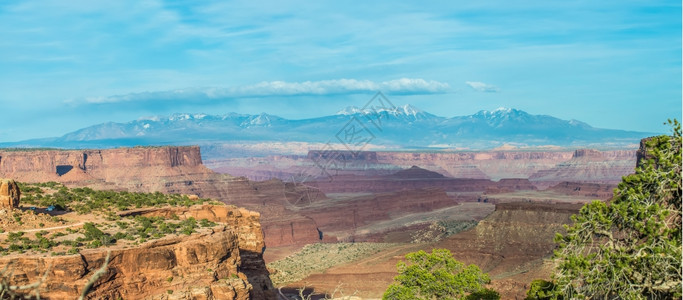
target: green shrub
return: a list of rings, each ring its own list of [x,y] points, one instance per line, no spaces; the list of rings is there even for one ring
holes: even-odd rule
[[[554,295],[555,285],[551,282],[539,279],[532,281],[529,289],[526,295],[527,295],[526,300],[547,300],[554,299]],[[561,300],[564,298],[560,296],[556,299]]]
[[[96,225],[90,222],[86,222],[83,227],[84,231],[85,240],[88,241],[99,239],[105,233],[96,227]]]
[[[484,273],[475,265],[466,266],[453,258],[449,250],[445,249],[433,249],[431,254],[421,250],[406,255],[407,264],[402,261],[397,264],[399,275],[394,278],[394,283],[389,286],[383,295],[383,299],[462,299],[466,293],[475,293],[484,289],[483,285],[490,281],[488,274]]]
[[[500,294],[496,291],[492,289],[485,288],[478,291],[474,292],[464,298],[467,300],[497,300],[501,299]]]
[[[216,225],[216,223],[212,222],[207,219],[203,218],[205,219],[201,219],[200,222],[199,221],[201,227],[212,227]]]

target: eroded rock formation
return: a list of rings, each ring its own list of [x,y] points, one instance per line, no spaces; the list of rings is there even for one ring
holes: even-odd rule
[[[205,218],[224,224],[213,228],[211,232],[190,235],[172,236],[149,242],[133,248],[112,247],[109,263],[103,276],[98,279],[88,295],[90,299],[277,299],[261,255],[263,240],[258,213],[227,206],[206,206],[202,207],[157,209],[129,212],[142,215],[168,215],[175,214],[181,217]],[[10,280],[13,284],[25,284],[36,282],[48,268],[47,279],[41,286],[41,297],[51,299],[76,299],[93,273],[104,264],[108,248],[86,250],[76,255],[46,257],[41,255],[27,256],[13,255],[0,258],[0,269],[10,264],[11,275]]]
[[[11,210],[18,207],[21,193],[19,188],[17,184],[14,180],[10,179],[0,179],[0,209],[7,209]]]

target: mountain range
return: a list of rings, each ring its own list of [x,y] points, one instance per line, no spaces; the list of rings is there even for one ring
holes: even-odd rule
[[[324,143],[328,142],[346,144],[352,149],[364,147],[369,144],[412,149],[435,148],[487,149],[508,145],[522,147],[548,146],[573,147],[591,146],[596,147],[621,147],[635,144],[643,138],[654,134],[650,133],[596,128],[576,120],[564,120],[546,115],[533,115],[517,109],[501,108],[491,111],[482,110],[472,115],[449,117],[437,116],[409,105],[385,108],[363,109],[350,106],[333,115],[307,119],[291,120],[265,113],[255,115],[232,113],[219,115],[179,113],[168,116],[147,117],[125,123],[103,123],[78,130],[59,137],[0,144],[4,147],[109,148],[113,147],[179,144],[205,144],[215,142],[307,142]]]

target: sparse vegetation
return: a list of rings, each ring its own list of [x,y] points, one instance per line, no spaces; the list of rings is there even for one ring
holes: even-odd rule
[[[435,242],[449,236],[475,227],[478,223],[477,221],[469,220],[465,221],[457,220],[450,220],[446,221],[440,221],[431,223],[428,227],[417,231],[411,234],[411,242],[416,243]]]
[[[310,274],[323,271],[333,266],[357,260],[391,247],[396,246],[396,244],[384,243],[342,243],[328,244],[319,243],[307,245],[298,252],[284,259],[270,263],[267,267],[277,271],[270,275],[274,286],[279,286],[302,279]]]
[[[79,214],[100,214],[94,219],[105,222],[92,221],[83,223],[82,228],[65,228],[59,231],[35,233],[35,238],[20,231],[12,231],[8,233],[4,243],[0,242],[0,254],[21,253],[32,251],[54,255],[76,254],[82,249],[114,245],[122,241],[127,241],[140,243],[174,234],[182,234],[189,235],[203,228],[216,226],[217,224],[206,219],[197,220],[190,218],[182,220],[176,215],[169,219],[161,217],[129,216],[120,217],[115,211],[136,208],[167,205],[174,206],[186,206],[204,203],[209,199],[198,199],[192,200],[186,196],[155,193],[137,193],[106,191],[96,191],[89,188],[78,188],[70,189],[57,182],[33,184],[19,183],[22,190],[22,202],[40,207],[52,206],[56,209],[75,211]],[[35,207],[29,210],[16,211],[9,216],[16,226],[34,226],[47,229],[51,227],[67,223],[63,218],[44,214],[35,214]]]
[[[55,209],[76,211],[80,214],[85,214],[95,212],[103,213],[110,218],[116,219],[114,212],[136,208],[160,206],[166,205],[177,206],[188,206],[210,202],[215,203],[209,199],[202,198],[196,199],[190,199],[187,195],[165,194],[159,192],[151,193],[145,193],[121,191],[95,190],[87,187],[70,189],[59,183],[51,182],[34,184],[18,183],[22,193],[22,203],[45,207],[53,206]],[[48,188],[55,191],[51,193],[46,193],[40,188]]]

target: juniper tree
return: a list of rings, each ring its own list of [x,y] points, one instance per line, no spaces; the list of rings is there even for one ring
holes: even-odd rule
[[[634,174],[623,177],[622,181],[615,190],[613,199],[608,203],[596,201],[584,206],[577,215],[573,216],[574,224],[567,227],[567,234],[555,237],[559,247],[556,253],[557,271],[553,278],[555,297],[568,299],[581,298],[606,299],[681,299],[681,256],[681,127],[679,121],[668,121],[673,129],[673,136],[662,135],[645,140],[645,152],[637,166]]]
[[[473,296],[472,299],[499,299],[498,294],[494,291],[486,289],[482,286],[490,281],[488,274],[484,273],[475,265],[466,266],[453,258],[450,251],[446,249],[433,249],[431,254],[421,250],[406,255],[407,264],[402,261],[398,263],[399,275],[394,278],[395,282],[389,286],[383,295],[383,299],[390,299],[394,300],[403,299],[463,299],[467,293],[481,293]]]

